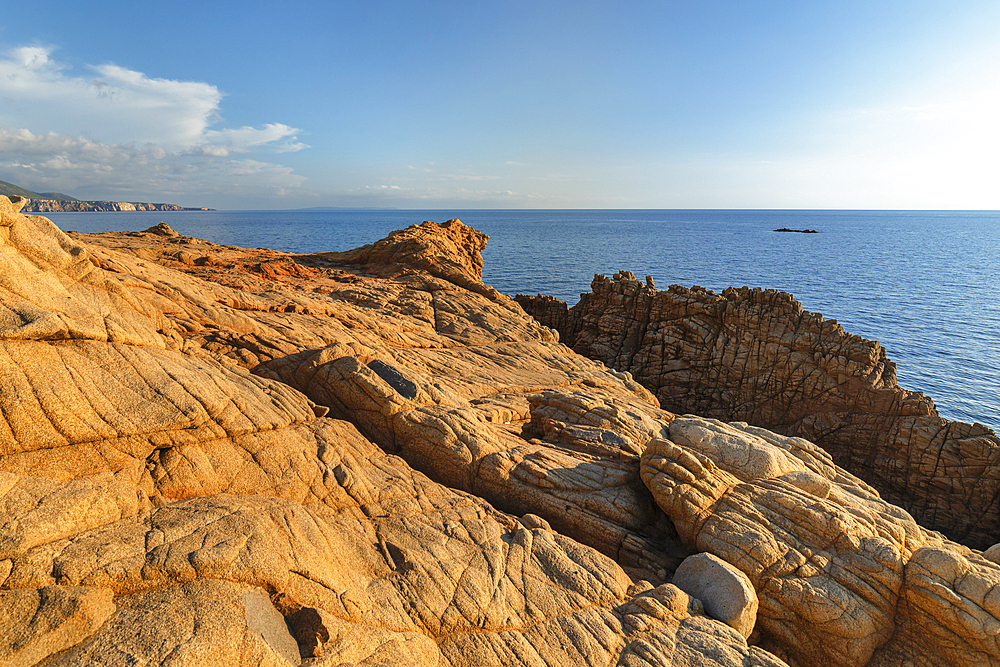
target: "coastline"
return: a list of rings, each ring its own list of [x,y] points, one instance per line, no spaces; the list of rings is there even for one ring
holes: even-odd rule
[[[304,255],[217,245],[158,225],[145,231],[71,236],[0,197],[0,232],[10,269],[0,300],[16,317],[2,320],[3,371],[18,383],[0,387],[0,403],[10,435],[0,442],[3,498],[0,593],[28,611],[9,620],[28,642],[1,649],[86,663],[112,651],[155,663],[156,646],[185,646],[213,656],[213,664],[330,658],[355,663],[377,654],[389,662],[499,664],[526,646],[547,666],[644,661],[630,647],[641,644],[666,656],[727,655],[719,665],[834,664],[902,664],[906,661],[1000,659],[1000,649],[981,629],[1000,622],[1000,610],[984,593],[1000,585],[997,549],[963,545],[925,528],[812,441],[751,425],[672,412],[632,368],[606,368],[599,348],[643,367],[656,367],[644,332],[662,331],[668,297],[680,298],[687,312],[685,342],[719,360],[722,369],[764,367],[771,359],[698,342],[706,305],[726,299],[734,313],[766,313],[764,328],[803,357],[787,365],[794,404],[830,376],[851,405],[911,406],[920,418],[933,417],[933,403],[898,389],[885,353],[821,317],[801,331],[782,331],[776,312],[802,312],[785,294],[658,291],[623,274],[594,283],[592,316],[569,314],[551,327],[481,281],[486,236],[456,220],[415,225],[355,250]],[[957,495],[978,490],[964,508],[985,535],[995,534],[993,460],[960,473],[946,464],[924,482],[935,522],[947,519]],[[1000,450],[991,431],[907,452],[914,460]],[[711,553],[727,586],[691,587],[672,575],[697,552]],[[177,640],[169,630],[184,617],[197,619],[192,636]],[[588,330],[596,334],[586,357],[566,347]],[[81,619],[49,601],[61,595],[87,611]],[[37,640],[37,618],[60,631]],[[129,638],[137,618],[152,640]],[[740,598],[738,619],[717,611]],[[746,349],[769,350],[773,343],[749,341]],[[263,634],[250,618],[266,619]]]
[[[609,276],[625,268],[638,276],[653,275],[657,285],[700,285],[719,293],[731,286],[772,288],[793,294],[806,310],[837,319],[848,332],[879,341],[896,364],[900,385],[932,396],[939,411],[948,419],[1000,428],[995,396],[1000,395],[1000,348],[993,333],[1000,328],[1000,305],[991,288],[1000,278],[1000,267],[992,259],[1000,250],[1000,217],[994,213],[958,214],[953,212],[775,211],[753,212],[709,211],[462,211],[457,216],[492,237],[484,252],[484,281],[507,295],[546,293],[574,305],[597,273]],[[98,231],[143,229],[163,219],[182,233],[230,245],[306,253],[354,248],[422,219],[443,220],[457,215],[451,211],[318,212],[218,212],[52,214],[63,229]],[[823,234],[804,236],[771,233],[776,226],[823,229]],[[935,267],[952,265],[961,256],[963,270],[942,272]],[[929,248],[925,238],[937,239]]]
[[[208,211],[214,209],[202,208],[186,208],[174,204],[131,202],[66,200],[29,199],[22,210],[27,213],[76,212],[126,212],[149,211]]]

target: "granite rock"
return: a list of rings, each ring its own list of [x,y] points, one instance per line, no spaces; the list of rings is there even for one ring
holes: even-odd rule
[[[733,566],[710,553],[699,553],[686,558],[676,570],[671,583],[702,602],[708,615],[729,625],[746,637],[752,634],[757,619],[758,599],[755,591],[748,577]]]
[[[681,538],[694,550],[711,553],[747,575],[758,597],[757,627],[763,636],[761,645],[799,665],[941,665],[994,664],[1000,660],[1000,645],[996,640],[1000,608],[993,607],[991,594],[1000,576],[1000,567],[973,551],[919,526],[907,512],[882,500],[870,486],[835,465],[824,450],[804,439],[778,435],[757,427],[687,416],[672,421],[668,438],[651,441],[642,458],[642,476],[662,509],[672,517]]]
[[[906,508],[923,525],[943,532],[959,542],[982,549],[995,543],[1000,524],[1000,438],[985,426],[941,419],[930,397],[898,387],[895,366],[879,343],[849,334],[835,321],[805,310],[791,295],[773,290],[730,288],[719,294],[696,286],[690,289],[674,285],[660,292],[623,271],[612,278],[597,276],[578,304],[564,312],[552,298],[517,296],[518,302],[542,323],[559,329],[561,340],[579,353],[630,374],[656,396],[664,410],[732,421],[743,421],[788,435],[803,437],[827,449],[837,463],[872,484],[889,500]]]
[[[402,664],[415,665],[585,664],[775,666],[785,663],[703,613],[700,604],[669,584],[638,583],[611,557],[555,529],[559,513],[546,511],[544,488],[564,470],[586,520],[613,523],[639,506],[644,517],[616,530],[664,568],[668,522],[644,490],[637,473],[644,438],[661,435],[672,417],[631,379],[573,354],[505,297],[455,284],[473,278],[459,242],[442,240],[438,247],[454,247],[458,257],[436,274],[411,268],[390,279],[329,260],[223,247],[158,230],[101,237],[68,236],[0,196],[0,332],[0,663],[7,665],[159,664],[168,665]],[[493,469],[524,478],[524,504],[539,509],[520,518],[501,511],[462,486],[488,483],[455,464],[467,452],[484,453],[492,445]],[[343,376],[323,390],[345,399],[324,407],[259,366],[264,361],[304,379]],[[444,461],[427,469],[457,488],[438,483],[374,444],[343,416],[352,416],[366,432],[388,428],[387,450]],[[292,263],[316,272],[308,282],[288,271],[253,271],[263,261]],[[559,443],[521,437],[535,400],[538,428]],[[603,481],[622,478],[621,489],[605,497],[597,493]],[[458,222],[444,229],[460,240],[478,238]],[[179,249],[213,261],[179,262]],[[438,436],[400,438],[396,427]],[[598,507],[588,509],[582,486],[592,490]],[[515,490],[498,472],[488,482]]]
[[[1,276],[0,415],[0,615],[0,660],[12,664],[305,664],[737,666],[992,664],[998,661],[994,596],[1000,565],[921,526],[812,442],[744,423],[676,415],[631,376],[574,353],[516,303],[480,283],[483,235],[455,221],[417,225],[358,251],[299,255],[218,245],[165,230],[69,236],[0,197]],[[734,628],[707,615],[703,603],[668,581],[692,552],[716,556],[749,581],[759,601],[755,631]]]

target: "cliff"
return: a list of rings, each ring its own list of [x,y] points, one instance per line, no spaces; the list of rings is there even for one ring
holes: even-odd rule
[[[9,665],[158,664],[211,665],[715,665],[726,667],[801,665],[988,665],[1000,660],[1000,566],[985,555],[925,529],[809,441],[742,424],[675,415],[632,378],[573,352],[511,300],[479,282],[485,236],[455,220],[414,226],[358,251],[304,256],[229,247],[179,235],[163,223],[144,232],[66,236],[46,219],[20,213],[21,202],[0,198],[0,575],[0,660]]]
[[[730,288],[719,294],[704,289],[673,286],[662,292],[624,272],[610,278],[596,275],[590,292],[572,309],[550,297],[517,296],[517,301],[538,320],[560,331],[561,340],[579,353],[621,371],[629,372],[671,412],[696,414],[727,421],[743,421],[781,433],[808,438],[831,453],[835,462],[875,486],[887,499],[904,507],[922,524],[972,546],[987,548],[1000,536],[1000,437],[984,426],[941,419],[930,397],[898,387],[894,366],[879,343],[848,334],[837,322],[804,310],[791,295],[773,290]]]
[[[26,213],[51,212],[85,212],[108,211],[179,211],[185,208],[172,204],[142,203],[126,202],[97,201],[63,200],[47,199],[29,199],[22,208]]]

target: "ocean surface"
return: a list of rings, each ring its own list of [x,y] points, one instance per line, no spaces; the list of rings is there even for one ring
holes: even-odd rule
[[[348,249],[378,240],[395,229],[426,220],[439,222],[456,217],[491,236],[484,254],[484,281],[504,293],[549,294],[575,305],[596,273],[611,275],[620,270],[632,271],[640,280],[649,274],[661,290],[672,284],[699,285],[718,292],[730,286],[774,288],[792,293],[807,309],[839,321],[848,332],[881,342],[896,365],[899,385],[931,396],[944,418],[981,423],[1000,431],[1000,212],[912,211],[668,210],[335,210],[331,211],[266,211],[59,213],[47,214],[60,228],[84,232],[144,230],[162,220],[181,233],[225,244],[302,253]],[[772,229],[816,229],[816,234],[776,233]]]

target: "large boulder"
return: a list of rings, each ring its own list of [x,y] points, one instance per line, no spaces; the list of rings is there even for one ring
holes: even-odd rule
[[[757,618],[758,598],[749,578],[742,572],[725,561],[709,553],[700,553],[687,557],[677,569],[671,582],[685,592],[701,601],[708,615],[729,625],[746,637],[751,637]]]

